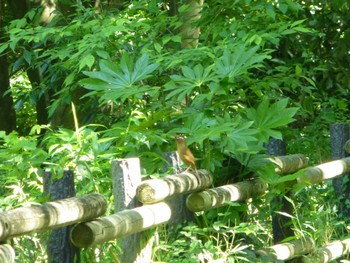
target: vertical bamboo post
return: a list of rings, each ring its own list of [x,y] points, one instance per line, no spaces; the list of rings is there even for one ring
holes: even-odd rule
[[[272,224],[274,243],[278,243],[287,237],[295,234],[293,232],[289,226],[291,223],[291,219],[276,212],[279,211],[292,215],[293,211],[293,207],[284,197],[284,195],[288,196],[290,192],[287,192],[283,195],[277,196],[271,201],[270,206],[272,214]],[[267,155],[279,156],[286,155],[286,148],[285,143],[281,140],[271,138],[268,143],[266,149],[267,147]]]
[[[116,212],[137,207],[139,204],[136,198],[136,188],[141,182],[141,175],[140,160],[137,158],[130,158],[126,159],[121,159],[113,160],[111,164],[113,191],[115,199],[114,204]],[[151,262],[152,242],[146,237],[145,232],[141,233],[137,233],[126,237],[121,240],[120,246],[122,253],[119,260],[124,263],[146,263]]]
[[[71,263],[76,263],[80,262],[80,250],[73,245],[70,239],[70,233],[72,226],[67,226],[53,230],[50,236],[47,244],[48,262],[51,263],[58,263],[62,262]],[[63,199],[75,196],[74,175],[73,171],[69,170],[64,170],[62,178],[54,178],[51,172],[45,170],[44,179],[44,195],[49,195],[51,201]]]
[[[346,143],[349,139],[349,125],[345,123],[341,123],[339,124],[334,124],[330,125],[330,132],[331,154],[332,160],[336,160],[348,157],[344,147]],[[339,199],[339,211],[342,217],[350,217],[350,210],[347,206],[345,200],[349,200],[350,194],[350,185],[349,181],[350,177],[349,175],[344,175],[344,176],[337,178],[333,180],[333,185],[336,191],[337,195]]]
[[[188,210],[186,204],[186,200],[188,195],[178,195],[172,197],[168,200],[166,201],[169,205],[170,206],[172,211],[176,211],[176,213],[174,212],[171,217],[170,221],[172,225],[176,225],[185,221],[193,221],[194,219],[194,213]],[[179,156],[177,152],[170,152],[163,154],[163,156],[165,161],[163,165],[163,172],[165,172],[169,170],[169,168],[174,168],[173,173],[177,174],[178,173],[179,173],[183,170],[181,166],[181,162]]]

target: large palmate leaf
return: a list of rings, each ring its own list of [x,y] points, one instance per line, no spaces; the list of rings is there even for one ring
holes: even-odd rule
[[[83,79],[80,83],[87,89],[92,90],[88,95],[92,95],[99,94],[101,102],[106,102],[110,100],[125,99],[131,96],[144,93],[157,88],[151,88],[146,85],[141,85],[141,81],[149,78],[151,73],[158,67],[158,64],[153,63],[149,63],[149,56],[146,54],[143,55],[134,63],[126,53],[124,53],[119,64],[111,62],[112,61],[103,60],[99,63],[100,71],[84,71],[83,73],[90,78]]]
[[[268,100],[264,99],[256,109],[254,108],[247,109],[247,118],[253,121],[253,127],[259,131],[259,139],[263,141],[267,141],[271,137],[282,139],[282,133],[276,129],[286,125],[294,121],[293,117],[296,113],[298,109],[294,107],[290,108],[287,107],[288,99],[283,99],[271,105]]]
[[[248,69],[253,68],[261,67],[262,63],[261,62],[270,57],[266,54],[257,54],[258,47],[255,47],[248,49],[243,45],[239,45],[232,54],[228,49],[225,49],[223,54],[221,58],[217,59],[215,63],[216,67],[217,74],[221,76],[222,79],[227,78],[232,80],[238,76],[245,73]]]
[[[208,85],[209,83],[217,80],[217,77],[213,73],[211,66],[204,68],[201,64],[197,64],[195,67],[191,68],[187,66],[183,66],[181,69],[182,75],[173,75],[170,77],[171,79],[165,86],[165,90],[170,91],[167,97],[169,99],[175,97],[180,101],[184,99],[185,97],[191,95],[192,91],[203,86],[204,85]]]

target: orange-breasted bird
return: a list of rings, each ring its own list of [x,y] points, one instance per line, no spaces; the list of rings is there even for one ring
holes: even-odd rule
[[[177,150],[180,158],[182,162],[189,166],[185,171],[186,173],[190,167],[191,168],[196,172],[197,175],[197,170],[196,165],[195,158],[190,150],[187,146],[186,141],[184,137],[180,135],[176,135],[175,138],[177,146]]]

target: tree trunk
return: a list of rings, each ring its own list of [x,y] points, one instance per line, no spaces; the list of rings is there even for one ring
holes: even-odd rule
[[[16,116],[14,108],[13,101],[10,91],[10,80],[8,66],[7,56],[4,54],[0,56],[0,130],[7,132],[5,133],[9,133],[14,130],[15,130],[16,126]],[[4,29],[3,18],[5,17],[4,10],[4,3],[0,2],[0,45],[4,41],[3,34],[3,27]]]
[[[204,3],[204,0],[187,0],[184,4],[188,5],[188,9],[179,15],[181,16],[183,20],[183,24],[180,29],[180,34],[182,38],[182,42],[181,44],[182,48],[195,48],[199,45],[198,44],[200,33],[200,28],[197,24],[201,16],[201,10]]]
[[[26,0],[19,0],[15,1],[9,0],[7,2],[15,18],[19,19],[23,17],[28,12],[31,7],[27,2]],[[47,124],[48,122],[48,116],[47,105],[45,97],[45,95],[41,95],[36,102],[37,119],[37,123],[40,124]],[[27,69],[27,74],[33,88],[37,86],[41,83],[42,77],[38,69],[30,69],[28,71]],[[2,69],[1,72],[3,71]]]
[[[11,131],[15,130],[16,126],[16,116],[15,112],[12,98],[11,93],[7,93],[10,89],[9,75],[7,59],[5,55],[0,56],[0,130],[4,130],[6,133],[10,133]]]

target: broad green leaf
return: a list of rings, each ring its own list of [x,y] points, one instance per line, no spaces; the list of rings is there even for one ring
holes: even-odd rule
[[[120,69],[117,64],[112,62],[108,60],[101,60],[99,64],[100,70],[100,71],[108,74],[112,76],[118,77],[119,76],[118,73],[120,70]],[[84,73],[85,75],[85,72]]]
[[[256,109],[253,108],[247,109],[247,118],[253,121],[253,127],[259,131],[259,138],[263,141],[267,141],[271,137],[277,138],[281,139],[281,133],[276,129],[284,126],[294,121],[293,117],[298,109],[296,108],[287,108],[288,99],[283,99],[271,105],[267,99],[264,99]]]
[[[93,55],[89,54],[89,55],[84,56],[82,60],[80,61],[79,66],[79,71],[86,66],[87,66],[90,70],[95,61],[95,59]]]
[[[239,45],[235,50],[233,54],[227,49],[225,49],[222,57],[216,60],[215,64],[216,66],[216,70],[217,74],[223,78],[228,78],[232,81],[237,77],[244,73],[251,68],[257,68],[262,66],[261,62],[270,57],[265,54],[257,54],[258,47],[255,47],[248,49],[243,45]]]
[[[307,20],[305,19],[301,19],[303,20],[298,20],[292,23],[291,27],[294,28],[292,27],[296,27],[296,26],[301,24]]]

